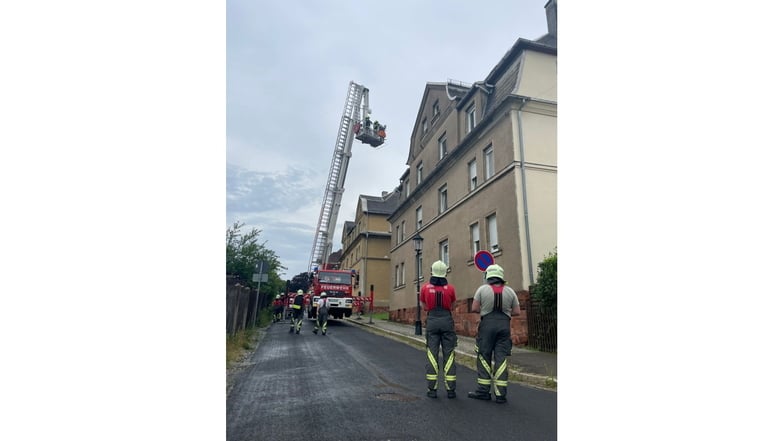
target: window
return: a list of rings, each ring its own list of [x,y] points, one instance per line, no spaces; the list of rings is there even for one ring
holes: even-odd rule
[[[428,122],[427,118],[426,118],[422,120],[422,135],[426,134],[427,133],[429,128],[428,126]]]
[[[484,178],[487,180],[494,175],[494,163],[493,148],[492,144],[484,150],[485,170],[485,174]]]
[[[396,226],[396,244],[400,244],[401,243],[400,226]]]
[[[417,166],[416,175],[417,185],[419,185],[422,183],[423,173],[423,165],[421,161]]]
[[[471,132],[475,126],[476,120],[476,114],[475,105],[471,104],[469,108],[467,109],[466,114],[466,133]]]
[[[498,242],[497,231],[496,214],[492,214],[486,218],[487,228],[488,244],[491,251],[496,251],[499,249]]]
[[[394,281],[394,286],[396,286],[396,287],[400,285],[399,282],[399,266],[397,265],[395,266]]]
[[[471,253],[474,256],[480,249],[480,243],[479,224],[475,223],[470,226]]]
[[[439,151],[439,160],[444,158],[445,157],[447,153],[446,139],[446,135],[445,133],[438,139]]]
[[[422,278],[424,274],[422,270],[422,262],[423,256],[420,254],[419,256],[415,256],[415,257],[417,260],[416,264],[417,266],[417,274],[421,275],[420,276],[420,280]]]
[[[405,221],[402,221],[401,224],[401,230],[402,238],[403,240],[406,236],[406,225]]]
[[[432,109],[433,111],[433,115],[432,117],[433,121],[436,121],[440,114],[439,102],[436,100],[433,105]]]
[[[407,179],[405,181],[405,197],[408,198],[410,194],[410,181],[411,180]]]
[[[405,264],[403,261],[400,265],[401,276],[400,277],[401,284],[405,284]]]
[[[440,260],[444,262],[448,268],[449,266],[449,251],[448,240],[439,243],[439,256]]]
[[[476,159],[472,159],[468,164],[469,186],[469,191],[474,191],[477,187],[477,172]]]
[[[421,229],[423,220],[422,215],[422,208],[421,206],[416,208],[416,230],[417,230]]]
[[[446,211],[447,207],[447,186],[445,185],[439,189],[439,213],[442,213]]]

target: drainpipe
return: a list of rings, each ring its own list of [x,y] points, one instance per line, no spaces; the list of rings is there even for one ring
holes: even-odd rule
[[[522,127],[522,107],[516,111],[518,135],[520,146],[521,169],[522,175],[522,196],[524,215],[524,225],[528,268],[529,280],[529,285],[533,285],[534,281],[532,260],[529,222],[527,200],[527,193],[526,180],[524,147]],[[523,102],[523,106],[530,99],[526,97]]]

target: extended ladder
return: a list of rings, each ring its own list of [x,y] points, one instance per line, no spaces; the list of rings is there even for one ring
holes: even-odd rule
[[[326,263],[328,258],[332,251],[332,239],[341,202],[348,165],[351,155],[351,151],[354,135],[352,131],[353,125],[360,121],[360,110],[362,110],[362,116],[366,117],[368,113],[368,89],[363,86],[351,81],[349,87],[341,118],[328,178],[310,258],[310,266],[308,270],[312,272],[314,268]],[[364,99],[364,107],[361,106]]]

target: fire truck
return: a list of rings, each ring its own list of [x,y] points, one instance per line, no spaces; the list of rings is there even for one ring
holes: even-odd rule
[[[369,104],[369,91],[366,87],[351,81],[349,87],[341,118],[328,178],[310,257],[311,291],[314,297],[319,297],[322,292],[327,292],[330,308],[330,315],[337,319],[351,316],[353,301],[353,271],[338,268],[335,264],[328,262],[328,258],[332,251],[332,241],[342,197],[353,142],[355,138],[361,142],[375,148],[383,144],[386,138],[386,126],[380,124],[376,121],[371,122]]]
[[[353,309],[353,279],[354,275],[353,271],[334,269],[320,269],[316,268],[311,277],[311,289],[313,293],[313,298],[317,300],[322,292],[326,293],[329,306],[329,312],[332,317],[336,319],[340,319],[344,317],[350,317]]]

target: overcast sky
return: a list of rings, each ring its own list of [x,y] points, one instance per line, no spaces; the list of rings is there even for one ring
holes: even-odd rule
[[[284,280],[307,270],[319,213],[349,82],[354,81],[368,87],[372,117],[387,125],[387,141],[379,149],[354,141],[332,251],[340,249],[340,235],[345,221],[353,219],[359,194],[379,196],[397,186],[406,166],[410,137],[426,83],[453,79],[468,83],[483,80],[518,38],[537,39],[547,32],[544,0],[498,0],[486,8],[484,3],[444,1],[347,2],[343,1],[269,2],[233,0],[227,1],[227,92],[226,225],[244,221],[248,232],[253,226],[262,230],[262,241],[282,259]]]

